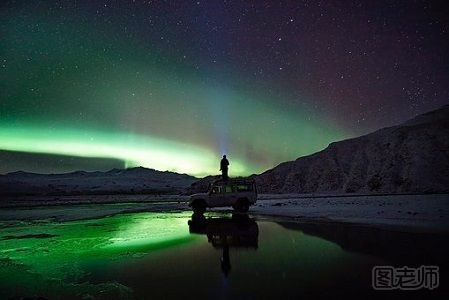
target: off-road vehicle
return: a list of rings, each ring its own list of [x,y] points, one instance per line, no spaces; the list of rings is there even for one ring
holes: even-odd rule
[[[230,206],[234,208],[234,210],[241,212],[247,212],[250,205],[253,205],[257,200],[257,189],[254,180],[246,179],[229,179],[227,180],[216,180],[211,184],[207,193],[200,193],[191,195],[190,198],[189,205],[195,213],[204,213],[207,207],[225,207]]]

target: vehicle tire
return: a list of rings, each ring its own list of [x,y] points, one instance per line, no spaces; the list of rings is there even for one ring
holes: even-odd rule
[[[244,213],[248,212],[249,208],[249,203],[247,199],[239,199],[233,207],[236,211]]]
[[[204,201],[198,200],[192,204],[192,207],[194,214],[203,214],[206,210],[206,205]]]

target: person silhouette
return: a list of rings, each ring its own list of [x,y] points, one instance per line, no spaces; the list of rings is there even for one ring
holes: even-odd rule
[[[225,276],[227,278],[231,269],[231,265],[229,253],[229,247],[227,243],[225,243],[225,245],[223,247],[223,254],[221,260],[220,258],[221,263],[221,267],[222,271]]]
[[[228,170],[229,162],[226,157],[226,155],[223,155],[223,157],[220,163],[220,170],[222,173],[222,178],[223,180],[227,180],[228,178]]]

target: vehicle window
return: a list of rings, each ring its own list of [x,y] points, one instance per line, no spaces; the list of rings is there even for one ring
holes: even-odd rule
[[[237,184],[236,189],[238,192],[243,192],[250,191],[252,190],[252,186],[250,185],[238,185]]]
[[[212,189],[212,194],[216,194],[221,193],[221,187],[218,186],[214,186]]]
[[[225,193],[232,193],[233,192],[232,187],[233,186],[227,185],[225,187]]]

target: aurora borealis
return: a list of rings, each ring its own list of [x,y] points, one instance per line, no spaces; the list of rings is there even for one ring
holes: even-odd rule
[[[44,169],[56,172],[80,169],[81,165],[66,166],[62,157],[120,161],[123,167],[142,166],[200,176],[218,173],[218,160],[224,152],[230,157],[230,175],[245,175],[261,172],[282,162],[319,151],[332,142],[392,125],[448,102],[448,34],[443,11],[434,3],[404,1],[368,4],[358,1],[324,4],[318,1],[260,1],[252,3],[219,1],[2,1],[0,36],[0,160],[9,161],[0,165],[0,173],[24,168],[28,171],[40,171],[45,167],[38,164],[27,167],[14,162],[20,153],[29,153],[37,158],[54,154],[53,166]],[[93,165],[91,169],[109,169],[114,165]]]

